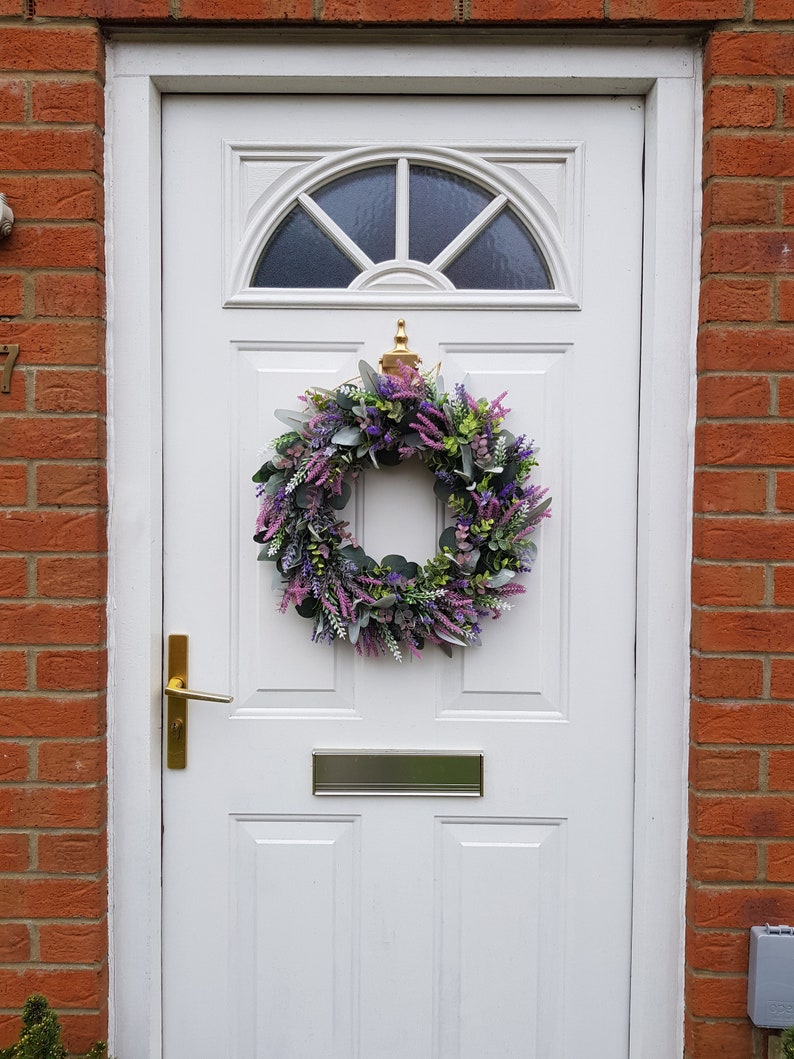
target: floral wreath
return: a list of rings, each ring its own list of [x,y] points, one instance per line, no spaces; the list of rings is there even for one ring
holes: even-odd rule
[[[330,391],[315,386],[302,397],[306,411],[277,410],[274,415],[290,429],[270,443],[274,453],[253,477],[261,503],[254,540],[263,545],[258,559],[275,561],[283,592],[281,613],[294,604],[298,614],[313,621],[313,641],[349,640],[360,655],[390,654],[401,662],[403,649],[420,658],[425,643],[434,643],[451,656],[451,646],[479,645],[482,619],[510,609],[509,598],[525,591],[513,578],[528,569],[536,553],[531,531],[549,512],[545,491],[527,482],[532,467],[537,464],[533,442],[502,429],[506,392],[493,400],[475,400],[461,383],[449,394],[443,392],[443,380],[398,361],[391,374],[380,374],[362,360],[359,378]],[[422,566],[399,555],[388,555],[378,562],[363,551],[338,515],[351,496],[350,481],[364,471],[397,464],[417,456],[435,476],[434,492],[452,511],[456,523],[441,533],[438,553]]]

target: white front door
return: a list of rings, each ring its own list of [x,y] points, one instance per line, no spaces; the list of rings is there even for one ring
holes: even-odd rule
[[[163,115],[165,632],[190,635],[190,685],[235,695],[233,704],[191,703],[187,767],[164,778],[164,1053],[166,1058],[357,1059],[573,1059],[582,1052],[611,1059],[628,1056],[634,785],[634,662],[643,108],[636,98],[166,97]],[[252,537],[257,506],[251,479],[267,442],[283,430],[272,410],[298,406],[297,396],[311,386],[335,387],[391,347],[398,316],[427,368],[439,362],[448,387],[468,375],[475,397],[508,393],[509,429],[535,437],[541,451],[534,478],[553,494],[553,515],[536,534],[540,557],[512,611],[484,628],[483,645],[447,656],[429,646],[421,661],[358,658],[346,642],[331,648],[310,642],[310,624],[293,612],[279,614],[268,563],[259,563]],[[549,290],[457,288],[444,279],[444,246],[429,264],[379,266],[373,252],[355,263],[361,278],[346,288],[253,288],[267,226],[281,223],[293,199],[311,211],[316,189],[357,167],[394,167],[396,234],[394,259],[410,259],[407,171],[413,166],[455,172],[456,186],[480,183],[493,203],[503,193],[549,264]],[[312,752],[331,749],[482,753],[483,796],[313,795]],[[363,476],[350,517],[368,554],[400,553],[420,562],[436,552],[440,515],[424,468],[407,465]],[[349,258],[356,253],[335,230],[331,241]]]

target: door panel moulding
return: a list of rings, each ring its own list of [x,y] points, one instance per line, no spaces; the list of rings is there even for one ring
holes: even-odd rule
[[[636,764],[634,919],[630,1058],[682,1054],[689,590],[694,372],[702,87],[698,47],[678,36],[531,35],[472,32],[357,33],[354,39],[343,32],[224,35],[115,33],[108,48],[108,172],[110,531],[109,639],[111,654],[109,717],[110,783],[111,1053],[160,1058],[160,812],[162,673],[161,557],[160,101],[162,93],[293,92],[452,94],[642,94],[646,96],[645,231],[641,351]]]

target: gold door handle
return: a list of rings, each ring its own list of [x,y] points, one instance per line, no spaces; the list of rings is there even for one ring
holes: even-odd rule
[[[192,699],[200,701],[229,703],[233,702],[233,696],[222,695],[218,694],[199,691],[186,688],[182,679],[178,677],[172,677],[165,688],[163,693],[168,697],[172,697],[186,699]]]
[[[229,703],[233,701],[233,696],[191,690],[188,686],[188,636],[184,634],[171,634],[168,638],[167,661],[167,683],[163,691],[168,701],[168,708],[166,732],[166,761],[168,769],[183,769],[187,766],[188,700]]]

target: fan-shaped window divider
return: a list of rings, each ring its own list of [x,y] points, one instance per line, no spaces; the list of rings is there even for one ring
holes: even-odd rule
[[[376,287],[484,290],[552,290],[551,273],[536,240],[509,203],[507,197],[446,169],[399,160],[393,165],[372,166],[340,176],[309,193],[303,192],[267,241],[254,270],[252,288],[366,289]]]
[[[395,294],[418,304],[519,305],[570,307],[577,305],[567,239],[560,229],[555,212],[518,169],[450,148],[424,148],[398,155],[383,148],[355,148],[321,156],[285,171],[272,190],[262,193],[241,237],[226,305],[288,304],[377,304]]]

